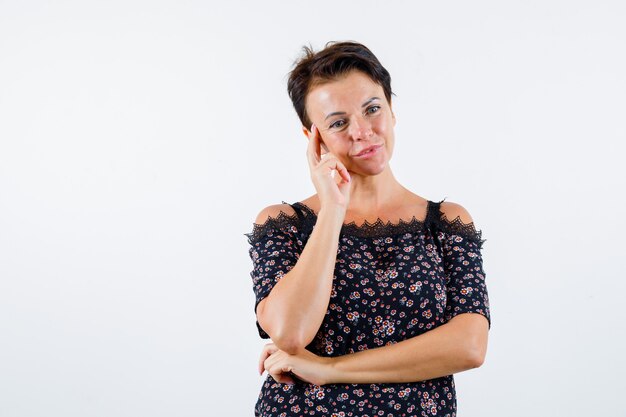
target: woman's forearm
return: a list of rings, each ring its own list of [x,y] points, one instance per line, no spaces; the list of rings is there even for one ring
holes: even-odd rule
[[[257,311],[260,325],[270,336],[272,340],[280,349],[293,354],[304,348],[312,341],[319,330],[327,311],[331,293],[340,233],[346,211],[341,208],[322,208],[318,214],[315,226],[295,266],[278,281]]]
[[[476,349],[472,347],[471,342],[475,336],[469,335],[463,327],[462,319],[453,323],[449,322],[434,329],[415,337],[393,344],[336,357],[330,362],[327,383],[386,383],[415,382],[445,376],[480,366],[477,360]]]

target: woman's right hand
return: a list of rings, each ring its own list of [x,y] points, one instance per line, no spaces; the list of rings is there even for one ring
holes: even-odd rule
[[[333,153],[327,152],[323,157],[321,154],[321,137],[316,126],[313,124],[309,133],[309,141],[307,149],[307,158],[309,163],[312,180],[317,191],[318,197],[320,201],[320,208],[330,206],[338,206],[346,209],[349,203],[351,186],[351,180],[349,172],[341,161]],[[339,176],[339,181],[332,176],[332,171],[336,171]]]

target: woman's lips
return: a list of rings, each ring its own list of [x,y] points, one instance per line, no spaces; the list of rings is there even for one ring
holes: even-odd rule
[[[366,158],[375,155],[379,150],[382,146],[382,143],[381,145],[377,145],[367,152],[354,156],[357,158]]]

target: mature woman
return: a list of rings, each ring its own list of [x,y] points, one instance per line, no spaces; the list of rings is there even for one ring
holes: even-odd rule
[[[330,43],[317,54],[308,47],[289,75],[288,90],[308,141],[307,158],[316,193],[300,202],[271,205],[260,212],[248,237],[253,268],[251,273],[256,300],[255,310],[260,337],[271,339],[260,354],[259,373],[268,372],[255,408],[255,416],[455,416],[456,396],[453,374],[480,366],[484,361],[490,324],[489,303],[481,254],[483,240],[467,210],[455,202],[431,201],[408,190],[395,179],[389,164],[393,151],[395,118],[392,108],[390,75],[368,48],[355,42]]]

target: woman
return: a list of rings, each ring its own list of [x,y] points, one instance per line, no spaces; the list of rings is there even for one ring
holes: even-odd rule
[[[456,415],[456,396],[452,374],[480,366],[485,358],[490,320],[489,303],[480,250],[484,241],[467,210],[457,203],[431,201],[406,189],[395,179],[389,164],[393,151],[395,122],[389,73],[367,47],[353,42],[330,43],[317,54],[307,47],[290,74],[287,88],[308,140],[307,159],[316,193],[299,203],[270,205],[259,213],[248,236],[253,267],[252,275],[256,300],[255,310],[260,337],[273,339],[262,350],[258,372],[268,372],[255,408],[255,416],[393,416]]]

